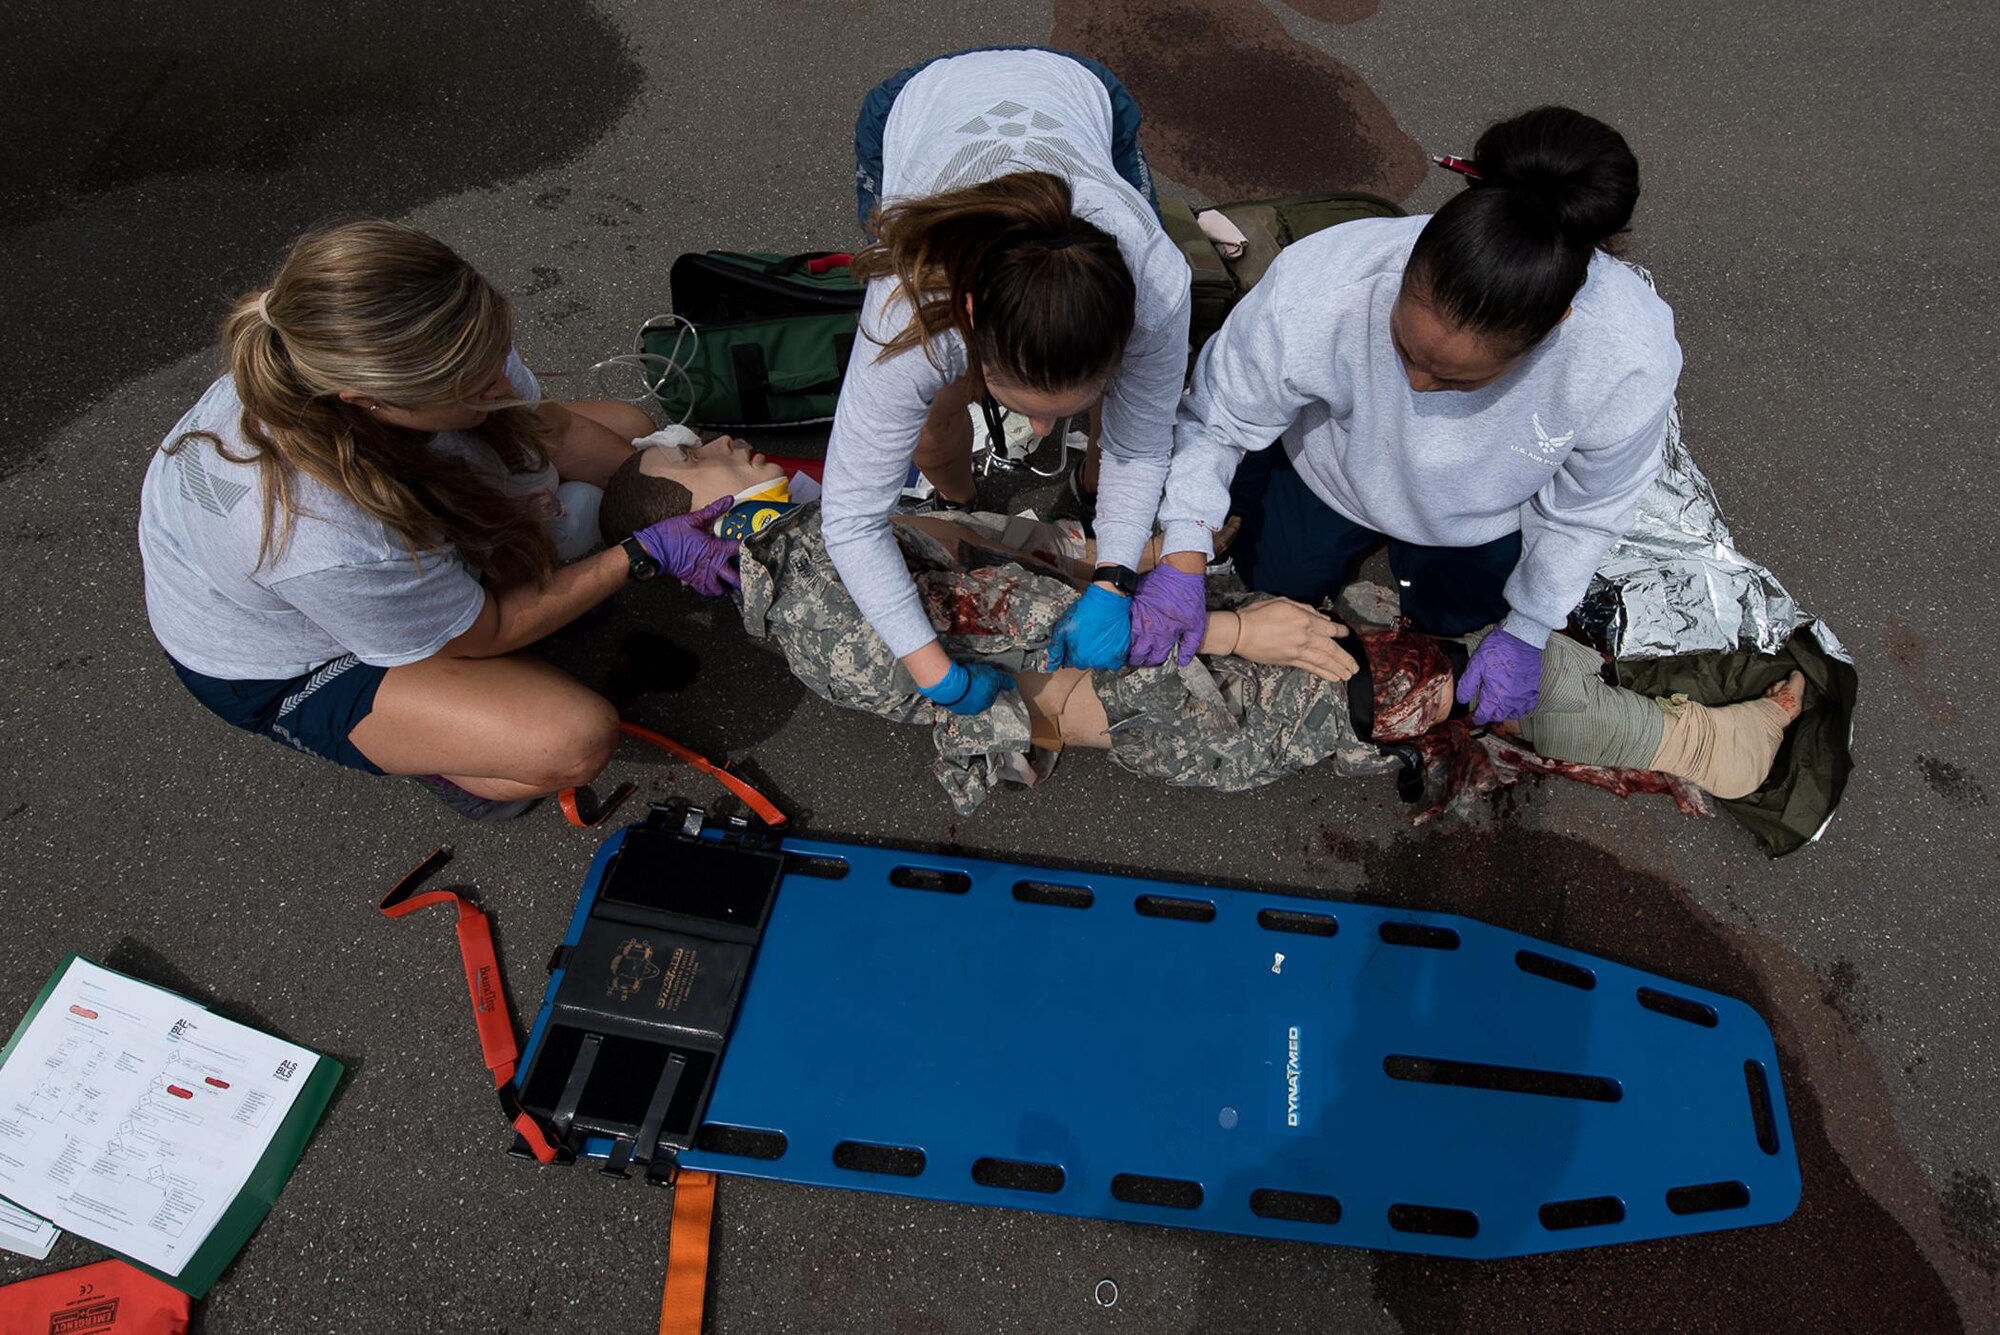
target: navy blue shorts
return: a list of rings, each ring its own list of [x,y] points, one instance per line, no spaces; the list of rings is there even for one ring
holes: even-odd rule
[[[1243,522],[1229,553],[1247,587],[1316,605],[1354,580],[1366,555],[1385,544],[1404,614],[1418,630],[1439,635],[1459,635],[1498,622],[1508,614],[1503,588],[1521,556],[1520,532],[1470,548],[1430,547],[1400,541],[1363,527],[1327,506],[1306,486],[1279,445],[1246,456],[1232,487],[1232,510]]]
[[[927,65],[952,56],[991,50],[1050,50],[1032,46],[992,46],[940,55],[901,70],[872,89],[865,97],[855,127],[857,218],[864,232],[877,205],[883,171],[883,135],[891,107],[904,85]],[[1138,143],[1142,116],[1135,100],[1105,65],[1075,52],[1056,52],[1084,66],[1101,81],[1109,94],[1113,119],[1112,163],[1119,175],[1141,193],[1157,216],[1159,203],[1150,168]]]
[[[176,675],[196,699],[225,722],[297,749],[373,775],[385,773],[352,744],[348,734],[371,713],[377,690],[388,669],[363,663],[351,655],[343,656],[297,677],[273,680],[233,680],[213,678],[194,671],[168,656]]]

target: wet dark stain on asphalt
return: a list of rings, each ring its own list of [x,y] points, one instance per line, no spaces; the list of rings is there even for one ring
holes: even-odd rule
[[[1402,130],[1388,108],[1353,70],[1292,36],[1259,0],[1056,0],[1050,44],[1103,60],[1129,89],[1143,111],[1142,145],[1155,170],[1218,201],[1333,190],[1364,190],[1396,200],[1408,198],[1428,164],[1423,149]],[[1322,0],[1296,8],[1315,17],[1320,9],[1357,9],[1357,5]]]
[[[1983,785],[1959,765],[1920,753],[1916,758],[1917,765],[1926,783],[1934,793],[1952,805],[1964,809],[1987,806],[1988,797]]]
[[[1798,1213],[1782,1225],[1507,1261],[1506,1265],[1380,1254],[1375,1259],[1375,1295],[1407,1330],[1548,1331],[1658,1330],[1707,1331],[1959,1330],[1963,1326],[1943,1281],[1906,1230],[1857,1183],[1828,1140],[1818,1092],[1805,1085],[1779,1025],[1782,1075],[1805,1187]],[[1326,852],[1358,865],[1366,900],[1462,914],[1740,998],[1769,1018],[1775,1011],[1763,982],[1743,953],[1672,882],[1625,867],[1605,851],[1576,838],[1503,826],[1400,836],[1381,847],[1330,835]],[[1988,1183],[1963,1185],[1953,1199],[1964,1237],[1985,1238],[2000,1215]],[[1890,1115],[1884,1109],[1848,1110],[1843,1115]]]
[[[2000,1197],[1991,1178],[1986,1173],[1956,1172],[1942,1203],[1942,1214],[1953,1247],[1990,1277],[2000,1278]]]
[[[1895,617],[1885,618],[1883,634],[1884,647],[1901,672],[1906,683],[1925,712],[1941,727],[1951,727],[1959,721],[1959,711],[1949,698],[1932,684],[1927,673],[1930,655],[1925,640],[1915,628]]]
[[[36,312],[35,337],[6,342],[0,373],[13,390],[0,410],[0,472],[34,458],[41,435],[106,389],[187,355],[211,338],[227,299],[268,279],[294,234],[327,217],[404,214],[431,200],[569,160],[601,136],[639,91],[641,72],[606,19],[584,0],[495,7],[459,0],[420,5],[250,6],[191,0],[178,6],[46,7],[12,25],[15,48],[35,58],[10,62],[0,85],[0,122],[8,126],[8,170],[0,175],[0,233],[34,249],[38,262],[0,268],[0,305]],[[560,208],[559,190],[536,201]]]
[[[1884,637],[1885,648],[1903,670],[1919,674],[1924,668],[1926,656],[1925,644],[1914,628],[1896,618],[1890,617],[1887,622]]]
[[[1880,1018],[1879,1012],[1871,1012],[1865,1009],[1867,989],[1852,961],[1840,956],[1822,975],[1823,986],[1821,1001],[1838,1015],[1849,1028],[1857,1033],[1873,1021]]]

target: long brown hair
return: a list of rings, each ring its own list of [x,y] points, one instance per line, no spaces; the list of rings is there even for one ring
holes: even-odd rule
[[[974,382],[983,388],[988,367],[1028,389],[1057,393],[1111,372],[1122,355],[1135,321],[1136,287],[1114,236],[1074,214],[1071,187],[1062,177],[1046,172],[1020,172],[882,209],[871,219],[877,240],[856,257],[850,272],[860,281],[893,276],[911,320],[882,346],[881,360],[921,345],[935,364],[930,339],[953,330],[964,341]]]
[[[239,297],[221,326],[226,363],[244,408],[240,427],[251,453],[239,459],[211,432],[190,432],[172,442],[170,453],[192,438],[205,438],[234,462],[259,465],[266,510],[258,565],[285,548],[296,515],[295,479],[300,473],[328,487],[380,521],[414,554],[449,544],[482,574],[503,584],[546,579],[556,565],[553,544],[539,517],[481,477],[467,462],[429,449],[430,435],[382,423],[337,394],[356,390],[389,405],[407,408],[466,401],[487,383],[512,344],[512,318],[508,300],[447,246],[419,230],[386,220],[361,220],[309,233],[298,240],[267,291]],[[513,405],[495,408],[476,429],[510,472],[526,471],[547,465],[539,420],[529,407]]]

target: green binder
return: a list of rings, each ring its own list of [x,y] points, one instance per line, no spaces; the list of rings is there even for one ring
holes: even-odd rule
[[[178,1275],[168,1274],[118,1253],[122,1259],[197,1299],[203,1297],[268,1214],[302,1154],[345,1071],[341,1063],[315,1050],[316,1062],[260,1160]],[[47,1003],[78,954],[71,953],[62,960],[0,1051],[0,1069],[4,1067],[31,1023]],[[143,979],[122,974],[135,983],[176,997],[197,1011],[211,1009]]]

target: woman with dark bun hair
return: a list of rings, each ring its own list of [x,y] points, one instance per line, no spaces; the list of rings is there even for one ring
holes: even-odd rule
[[[1464,192],[1430,217],[1352,222],[1303,239],[1286,249],[1202,353],[1177,423],[1175,460],[1161,511],[1169,563],[1149,581],[1192,587],[1231,508],[1244,517],[1231,554],[1250,587],[1313,602],[1338,592],[1374,547],[1386,543],[1406,614],[1419,629],[1449,636],[1495,622],[1458,688],[1479,723],[1526,715],[1538,701],[1544,641],[1567,621],[1603,556],[1630,524],[1638,497],[1656,476],[1681,361],[1670,309],[1609,247],[1629,223],[1639,192],[1637,160],[1613,128],[1569,108],[1545,107],[1493,125],[1478,140]],[[1193,653],[1201,604],[1142,586],[1134,606],[1134,663]]]
[[[930,701],[957,714],[980,714],[1010,682],[986,665],[957,663],[940,647],[888,521],[913,462],[934,485],[940,509],[973,509],[971,405],[981,402],[1021,414],[1045,435],[1058,420],[1102,409],[1096,528],[1104,569],[1066,615],[1051,648],[1057,662],[1090,669],[1123,666],[1129,641],[1133,572],[1152,531],[1173,444],[1174,415],[1186,366],[1190,271],[1159,222],[1138,137],[1138,108],[1108,69],[1084,58],[1038,49],[994,49],[941,58],[899,73],[868,94],[855,131],[860,222],[877,240],[853,262],[868,291],[828,445],[823,502],[827,548],[863,615]]]

